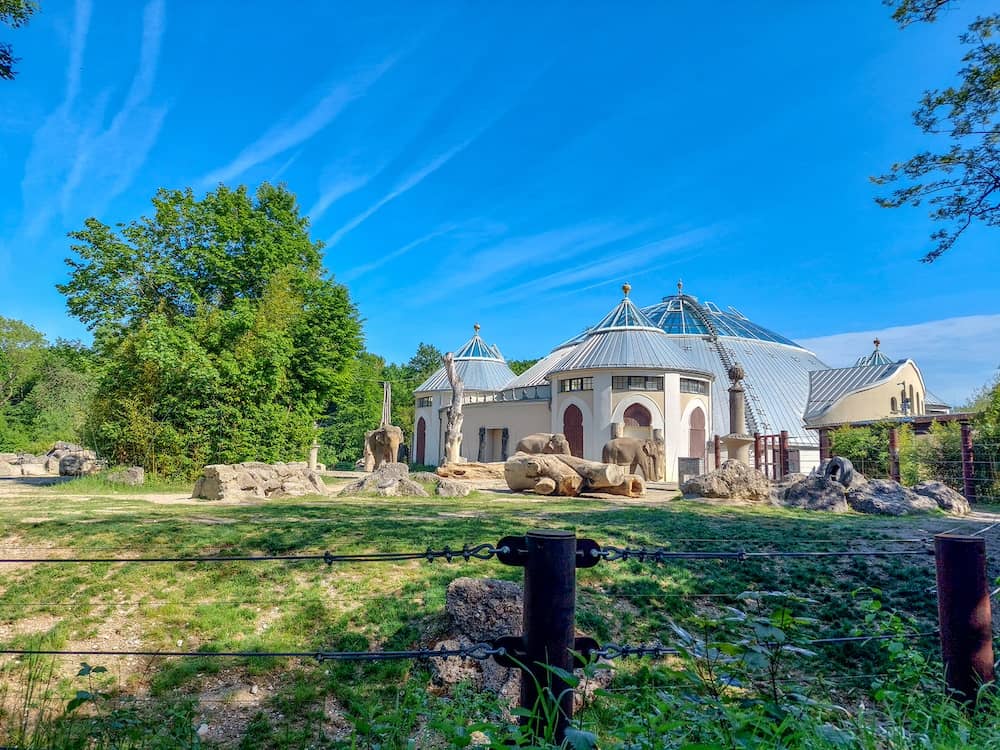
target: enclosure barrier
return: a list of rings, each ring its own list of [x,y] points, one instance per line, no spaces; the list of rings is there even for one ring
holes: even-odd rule
[[[652,564],[689,560],[744,561],[771,558],[817,558],[935,556],[939,630],[909,634],[910,639],[939,636],[948,695],[970,708],[975,706],[979,689],[994,680],[991,607],[992,593],[988,587],[985,533],[995,524],[968,536],[946,532],[935,536],[933,548],[883,550],[677,551],[668,549],[604,546],[565,530],[532,530],[521,536],[506,536],[499,543],[421,551],[344,554],[331,553],[215,556],[0,558],[0,563],[58,564],[117,563],[135,564],[294,561],[323,561],[326,565],[415,561],[497,560],[503,564],[524,567],[523,634],[457,648],[368,651],[203,651],[0,649],[0,654],[21,656],[32,655],[184,657],[269,657],[308,658],[320,661],[381,661],[402,659],[445,658],[494,659],[498,664],[521,670],[520,705],[526,710],[522,722],[537,739],[547,730],[561,744],[573,717],[573,691],[566,678],[580,661],[586,663],[595,658],[664,657],[681,654],[680,650],[657,644],[642,645],[600,644],[592,638],[575,636],[576,570],[607,563],[631,561]],[[807,640],[804,645],[855,643],[899,638],[895,635],[852,635]],[[925,539],[904,539],[891,541],[922,544]]]

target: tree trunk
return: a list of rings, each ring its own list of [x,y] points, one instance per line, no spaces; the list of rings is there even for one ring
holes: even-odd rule
[[[509,487],[514,491],[529,490],[534,491],[540,480],[544,478],[550,479],[554,486],[549,492],[549,482],[542,483],[543,494],[554,494],[562,496],[577,496],[585,480],[575,471],[552,454],[537,454],[533,455],[518,453],[508,459],[504,466],[505,478]]]
[[[463,422],[462,403],[464,396],[464,385],[456,370],[453,354],[449,352],[442,357],[448,379],[452,389],[452,400],[448,409],[445,433],[444,464],[461,463],[462,459],[460,452],[462,437],[462,426]]]
[[[645,482],[640,476],[632,474],[626,474],[622,484],[601,490],[609,494],[618,495],[634,498],[645,496],[646,490]]]
[[[621,485],[625,480],[626,475],[623,468],[616,464],[607,464],[588,460],[570,455],[558,454],[551,454],[556,458],[574,470],[585,480],[586,489],[599,489]]]

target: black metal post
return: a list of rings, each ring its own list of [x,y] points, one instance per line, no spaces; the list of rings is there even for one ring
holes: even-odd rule
[[[994,681],[994,661],[991,608],[986,566],[986,546],[983,537],[956,536],[940,534],[935,536],[935,548],[940,635],[946,683],[949,692],[956,700],[974,707],[980,685]]]
[[[525,535],[527,554],[525,559],[523,627],[526,670],[522,670],[520,699],[522,707],[533,713],[521,723],[527,723],[536,737],[541,738],[551,731],[550,739],[558,745],[562,742],[573,713],[573,691],[564,680],[544,667],[553,666],[571,673],[574,668],[574,658],[571,652],[575,645],[576,564],[577,540],[574,532],[559,530],[534,530]]]

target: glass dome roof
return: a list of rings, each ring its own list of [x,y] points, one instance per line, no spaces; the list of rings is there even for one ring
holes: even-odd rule
[[[659,303],[642,309],[643,313],[657,326],[668,334],[677,335],[691,335],[732,337],[765,341],[799,347],[795,342],[768,329],[754,323],[733,307],[729,307],[726,312],[711,302],[700,303],[695,297],[681,293],[666,297]]]

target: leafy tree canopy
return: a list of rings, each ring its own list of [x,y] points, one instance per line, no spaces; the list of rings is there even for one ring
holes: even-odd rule
[[[1000,119],[997,112],[1000,107],[1000,14],[994,13],[974,20],[959,40],[966,48],[956,85],[926,91],[913,115],[916,126],[933,139],[934,147],[892,166],[887,173],[871,179],[878,185],[894,186],[891,192],[876,199],[882,207],[918,206],[925,203],[931,207],[930,217],[942,226],[930,235],[934,245],[923,257],[923,262],[933,262],[952,247],[963,233],[976,222],[989,226],[1000,226]],[[886,0],[886,4],[894,9],[893,18],[903,27],[915,22],[933,22],[950,4],[945,0]]]
[[[0,0],[0,22],[12,28],[17,28],[26,24],[31,17],[38,9],[38,4],[32,0]],[[12,46],[8,43],[0,42],[0,80],[13,80],[17,74],[14,68],[19,59],[14,56]]]
[[[508,367],[517,375],[521,374],[539,361],[539,358],[533,359],[509,360],[507,362]]]
[[[222,186],[198,200],[191,190],[160,190],[154,198],[152,214],[112,228],[91,217],[73,237],[70,280],[58,288],[66,295],[69,311],[95,331],[95,345],[103,361],[100,385],[87,422],[101,449],[117,462],[140,464],[164,474],[189,474],[209,462],[303,459],[314,434],[315,424],[337,398],[344,397],[351,364],[361,348],[361,323],[346,289],[325,276],[321,262],[321,244],[309,239],[307,218],[301,217],[295,197],[283,187],[264,183],[252,194],[244,187],[233,189]]]

